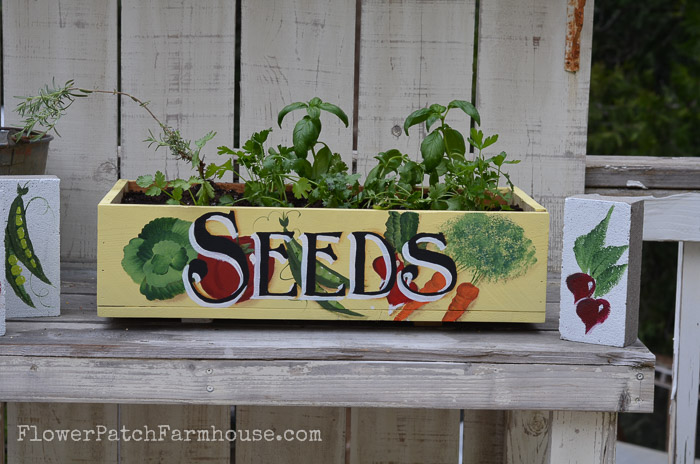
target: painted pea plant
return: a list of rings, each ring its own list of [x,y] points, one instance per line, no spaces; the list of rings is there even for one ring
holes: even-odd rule
[[[17,184],[17,195],[10,205],[4,237],[5,259],[5,277],[12,291],[28,306],[35,308],[35,303],[27,289],[28,279],[34,276],[48,285],[52,285],[45,273],[39,258],[35,253],[33,244],[29,235],[24,197],[29,191],[27,184],[23,186]],[[34,294],[35,298],[43,295]],[[42,197],[34,197],[30,202],[37,198]]]
[[[575,241],[573,250],[576,261],[581,271],[568,276],[565,283],[572,294],[577,314],[585,326],[586,335],[596,326],[605,322],[610,314],[611,310],[610,303],[605,299],[600,297],[607,295],[619,282],[627,267],[627,263],[617,264],[624,252],[628,249],[628,245],[616,246],[605,246],[606,237],[611,215],[614,209],[614,204],[608,211],[606,215],[589,233],[579,236]]]

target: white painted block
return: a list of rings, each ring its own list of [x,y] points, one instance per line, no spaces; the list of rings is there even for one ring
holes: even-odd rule
[[[2,225],[2,239],[0,243],[0,255],[3,259],[0,268],[0,284],[4,288],[6,317],[17,317],[58,316],[60,312],[60,204],[59,179],[54,176],[0,176],[0,225]]]
[[[565,200],[560,306],[560,333],[562,339],[605,345],[626,346],[636,341],[637,337],[642,238],[643,230],[643,201],[632,198],[621,199],[596,195],[578,195]]]

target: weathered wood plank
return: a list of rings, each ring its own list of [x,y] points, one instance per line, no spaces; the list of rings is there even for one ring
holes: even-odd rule
[[[462,454],[464,463],[493,464],[503,464],[505,457],[505,440],[506,412],[490,410],[465,410],[463,414],[464,433]]]
[[[188,462],[229,464],[230,460],[230,442],[223,437],[230,428],[230,406],[178,405],[119,405],[119,429],[126,428],[134,439],[121,440],[119,446],[120,462],[159,463]]]
[[[274,147],[281,143],[288,146],[292,146],[292,132],[295,123],[304,113],[302,109],[286,117],[281,129],[277,125],[277,114],[285,105],[299,101],[307,101],[315,96],[341,107],[350,119],[350,127],[346,128],[338,118],[328,113],[322,116],[323,128],[320,139],[327,142],[331,149],[340,154],[350,167],[352,159],[352,126],[355,53],[355,0],[296,0],[263,4],[252,0],[242,0],[241,15],[241,81],[240,130],[241,144],[255,131],[273,127],[267,146]]]
[[[6,403],[0,403],[0,464],[5,464],[6,447],[5,444],[5,421],[6,413],[5,415],[6,407]]]
[[[551,430],[550,463],[555,464],[615,464],[615,447],[617,432],[617,413],[595,412],[582,412],[554,411],[551,415]]]
[[[437,464],[457,463],[459,456],[460,411],[452,409],[433,410],[429,409],[407,409],[353,408],[351,416],[351,431],[350,464],[405,464],[414,463]],[[402,397],[402,384],[396,384],[394,394]]]
[[[225,0],[217,0],[173,2],[166,0],[144,2],[131,0],[122,2],[121,62],[122,90],[149,102],[149,107],[162,122],[180,131],[185,139],[196,140],[212,130],[218,134],[201,152],[210,160],[214,159],[216,145],[232,145],[234,128],[235,54],[235,3]],[[156,152],[142,141],[148,136],[149,129],[158,134],[160,128],[145,111],[128,98],[121,98],[121,144],[122,148],[121,177],[134,179],[140,175],[162,170],[168,178],[187,177],[194,174],[188,165],[161,149]]]
[[[118,407],[114,404],[90,404],[24,403],[7,403],[8,431],[8,463],[45,464],[60,464],[68,462],[83,462],[118,463],[118,441],[108,439],[109,430],[118,430]],[[80,440],[71,439],[72,430],[78,430]],[[86,435],[84,430],[92,430],[93,434]],[[102,433],[98,440],[97,433]],[[63,432],[66,438],[61,439]]]
[[[506,416],[506,429],[505,464],[549,464],[550,439],[552,415],[550,411],[534,411],[509,411]]]
[[[239,327],[240,323],[214,324],[211,328],[200,324],[152,324],[144,327],[132,320],[120,320],[105,324],[93,324],[14,322],[8,323],[8,337],[0,338],[0,356],[55,357],[70,356],[77,352],[87,358],[211,359],[240,360],[325,360],[402,361],[496,363],[529,365],[538,364],[644,367],[653,366],[654,356],[639,342],[625,348],[583,344],[560,340],[558,332],[509,332],[462,330],[446,330],[440,327],[413,327],[409,330],[321,325],[315,327],[267,325],[262,324]]]
[[[627,156],[586,156],[586,188],[623,188],[686,190],[700,190],[700,158],[690,157],[649,157]]]
[[[282,461],[288,464],[304,464],[314,462],[332,464],[344,464],[346,460],[346,408],[293,407],[236,406],[236,430],[246,434],[259,429],[262,433],[262,440],[246,440],[247,435],[240,436],[235,445],[235,464],[276,464]]]
[[[563,226],[563,201],[566,196],[584,192],[584,183],[593,11],[593,1],[586,2],[581,37],[580,72],[568,73],[564,70],[567,6],[566,2],[508,0],[480,3],[480,11],[476,95],[485,133],[498,133],[501,137],[491,150],[508,152],[512,158],[523,159],[521,164],[509,167],[513,181],[546,207],[550,213],[550,249],[549,270],[558,270],[561,264],[561,233]]]
[[[670,463],[678,463],[693,462],[695,455],[696,436],[700,366],[698,355],[700,348],[700,338],[698,332],[700,325],[700,255],[700,242],[680,242],[679,247],[676,301],[674,339],[673,383],[670,399],[668,445]]]
[[[474,50],[475,1],[460,1],[388,2],[380,0],[362,1],[361,11],[360,64],[357,149],[358,153],[357,170],[364,175],[369,171],[378,152],[396,148],[416,159],[420,159],[419,146],[426,133],[424,125],[412,128],[409,137],[403,131],[404,120],[412,112],[433,103],[445,105],[454,99],[471,100],[472,88],[472,66]],[[469,129],[468,119],[460,111],[453,111],[449,118],[449,123],[463,132]]]
[[[12,97],[22,95],[35,95],[41,87],[55,79],[60,86],[70,79],[75,79],[77,86],[110,90],[117,87],[117,0],[70,0],[58,2],[43,0],[28,3],[22,0],[3,1],[3,37],[4,99],[6,108],[14,108],[16,100]],[[96,235],[97,213],[95,206],[117,178],[117,102],[115,98],[95,95],[75,103],[59,123],[58,129],[62,136],[51,143],[46,172],[61,177],[61,254],[64,259],[76,261],[94,261],[96,257]],[[20,117],[6,110],[5,115],[10,122],[19,122]]]
[[[548,409],[651,412],[653,405],[653,367],[636,368],[623,366],[589,365],[546,365],[477,363],[346,361],[230,361],[181,360],[0,356],[0,368],[5,375],[0,380],[0,395],[9,401],[107,402],[154,403],[229,404],[303,406],[402,407],[419,405],[426,408],[495,409]],[[401,395],[396,394],[397,385],[401,387]]]

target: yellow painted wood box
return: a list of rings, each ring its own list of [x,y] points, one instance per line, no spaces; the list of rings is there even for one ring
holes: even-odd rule
[[[109,317],[156,317],[189,318],[438,321],[544,322],[549,216],[545,209],[516,187],[513,200],[523,211],[495,212],[397,211],[291,208],[163,206],[119,204],[125,191],[136,188],[134,183],[121,179],[98,205],[98,315]]]

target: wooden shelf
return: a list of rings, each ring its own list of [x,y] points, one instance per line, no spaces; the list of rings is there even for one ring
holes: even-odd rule
[[[528,409],[649,412],[653,409],[654,356],[639,342],[625,349],[562,341],[550,324],[536,325],[470,324],[436,327],[419,327],[378,323],[286,323],[243,321],[216,321],[206,324],[157,319],[102,319],[95,316],[94,271],[78,268],[65,268],[63,291],[64,314],[57,318],[8,320],[6,336],[0,338],[0,400],[18,401],[350,406],[485,409]]]

